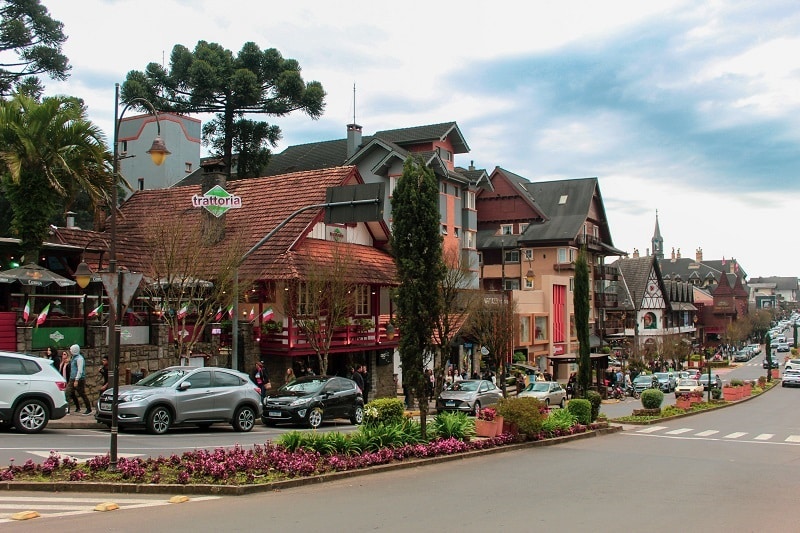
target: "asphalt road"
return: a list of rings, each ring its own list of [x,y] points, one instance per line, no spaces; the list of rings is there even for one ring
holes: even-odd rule
[[[166,504],[166,496],[143,497],[144,503],[136,503],[135,498],[105,494],[51,495],[51,498],[74,498],[72,515],[42,512],[43,517],[12,525],[14,531],[41,531],[48,527],[60,533],[94,531],[140,531],[144,522],[153,531],[250,532],[254,530],[352,532],[373,531],[464,532],[557,530],[603,532],[625,530],[656,532],[763,531],[797,531],[800,509],[796,502],[797,479],[800,475],[800,411],[785,408],[800,400],[800,390],[779,388],[745,403],[651,426],[631,426],[615,434],[548,447],[533,448],[261,494],[190,501],[183,504]],[[90,510],[90,502],[122,501],[120,511],[102,513]],[[43,502],[13,502],[21,508],[33,508]]]

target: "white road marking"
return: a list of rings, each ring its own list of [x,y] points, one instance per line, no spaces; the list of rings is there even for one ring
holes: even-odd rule
[[[637,433],[652,433],[668,428],[665,426],[650,426],[650,427],[643,429],[637,431]]]
[[[706,430],[695,434],[695,436],[702,437],[706,437],[719,433],[719,431],[717,430]]]
[[[735,432],[724,436],[723,438],[728,439],[737,439],[748,434],[745,432]]]
[[[784,440],[787,442],[800,442],[800,435],[791,435]]]
[[[105,455],[105,453],[72,451],[57,451],[56,453],[63,458],[71,458],[78,462],[84,462],[95,457]],[[50,457],[51,451],[49,450],[26,450],[26,453],[39,457],[46,458]],[[118,457],[129,458],[145,456],[143,454],[118,453]]]
[[[754,436],[754,440],[758,440],[760,441],[773,439],[772,438],[776,435],[772,434],[761,434],[755,437]]]
[[[679,429],[678,429],[666,432],[666,434],[671,435],[677,435],[693,431],[693,429],[689,428],[681,428]]]

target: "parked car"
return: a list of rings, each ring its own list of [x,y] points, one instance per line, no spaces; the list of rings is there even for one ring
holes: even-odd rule
[[[683,394],[687,394],[695,392],[704,392],[704,386],[696,379],[681,379],[678,383],[675,389],[676,396]]]
[[[762,368],[766,369],[769,368],[780,368],[780,363],[779,358],[773,355],[769,360],[769,363],[766,357],[765,358],[762,363]]]
[[[0,427],[7,429],[13,427],[23,433],[36,433],[41,431],[47,426],[48,421],[62,418],[67,414],[68,405],[65,394],[66,383],[63,377],[50,360],[15,352],[1,351],[0,356]]]
[[[173,366],[154,372],[133,385],[124,385],[119,388],[118,426],[122,428],[144,426],[150,434],[163,434],[175,425],[194,425],[206,429],[215,423],[230,423],[236,431],[250,432],[261,413],[261,398],[259,388],[252,382],[247,374],[226,368],[205,367]],[[95,419],[106,426],[111,426],[113,389],[108,389],[99,397]]]
[[[672,372],[657,372],[653,374],[658,378],[662,392],[672,392],[677,384],[675,376]]]
[[[781,387],[800,386],[800,370],[789,370],[784,372],[782,378],[781,383]]]
[[[564,408],[566,401],[566,390],[557,382],[549,381],[530,383],[523,391],[518,394],[518,397],[534,397],[542,401],[548,406],[555,405]]]
[[[788,343],[786,342],[778,342],[776,346],[776,351],[785,353],[786,352],[790,352],[790,348]]]
[[[759,344],[750,344],[749,346],[753,351],[754,356],[760,354],[762,350],[761,349],[761,345]]]
[[[455,382],[448,390],[443,390],[437,399],[436,408],[440,411],[461,411],[475,414],[481,408],[497,404],[503,396],[502,391],[498,388],[489,380],[465,380],[463,381]]]
[[[721,389],[722,387],[722,381],[718,374],[711,374],[711,387]],[[700,375],[699,383],[703,386],[704,390],[708,390],[709,386],[709,376],[706,372]]]
[[[340,418],[348,419],[353,424],[363,423],[364,402],[362,392],[353,380],[336,376],[302,376],[280,387],[276,392],[268,395],[264,400],[262,420],[265,425],[271,426],[281,423],[303,424],[313,428],[318,428],[324,420]]]
[[[639,374],[633,381],[633,386],[636,392],[640,393],[650,388],[653,388],[653,374]]]
[[[745,362],[751,360],[751,353],[746,350],[737,350],[733,355],[733,362]]]

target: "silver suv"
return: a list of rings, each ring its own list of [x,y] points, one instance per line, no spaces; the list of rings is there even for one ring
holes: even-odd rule
[[[62,418],[66,415],[68,407],[65,393],[66,383],[63,377],[50,360],[13,352],[0,351],[0,427],[5,428],[15,427],[21,433],[36,433],[42,431],[47,425],[48,421]]]
[[[157,371],[132,385],[121,386],[119,390],[118,427],[143,426],[152,434],[164,434],[172,425],[194,425],[206,429],[214,423],[230,423],[236,431],[250,431],[261,414],[260,390],[250,379],[248,375],[231,369],[212,367],[173,366]],[[99,397],[95,419],[110,427],[111,421],[113,389],[108,389]]]

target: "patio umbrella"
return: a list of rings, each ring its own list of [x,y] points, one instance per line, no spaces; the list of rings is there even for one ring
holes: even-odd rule
[[[11,283],[18,280],[22,285],[35,286],[46,286],[54,282],[61,287],[76,285],[75,281],[59,275],[45,268],[32,263],[30,263],[19,267],[0,272],[0,283]]]

